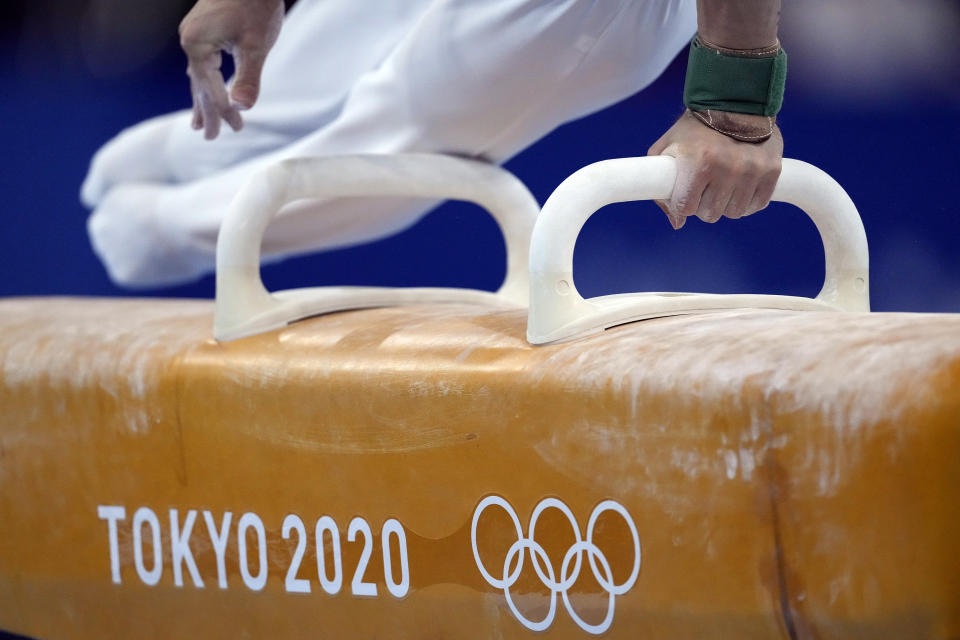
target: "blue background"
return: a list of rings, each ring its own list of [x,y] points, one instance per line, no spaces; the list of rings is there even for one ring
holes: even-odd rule
[[[189,106],[184,60],[173,34],[154,60],[129,73],[98,77],[60,58],[33,57],[27,66],[17,62],[14,38],[0,40],[0,123],[3,146],[0,164],[0,296],[27,294],[213,296],[212,277],[171,289],[129,292],[112,285],[90,248],[85,232],[86,211],[78,201],[78,190],[93,152],[122,128],[153,115]],[[867,109],[853,101],[825,101],[817,92],[788,83],[788,94],[780,120],[786,143],[786,155],[819,165],[844,186],[861,211],[871,249],[872,302],[875,310],[960,311],[959,221],[954,207],[960,140],[957,101],[919,93],[902,102]],[[708,225],[692,219],[681,232],[674,232],[653,203],[630,203],[604,208],[587,223],[579,239],[575,260],[575,279],[582,294],[592,295],[631,290],[670,290],[779,293],[811,296],[817,294],[823,275],[823,253],[813,224],[799,211],[783,204],[746,219]],[[322,284],[445,285],[495,289],[503,275],[504,251],[497,227],[483,212],[469,204],[447,203],[403,234],[374,244],[293,259],[263,269],[269,289]],[[559,129],[505,165],[527,184],[541,204],[565,177],[587,163],[614,157],[641,155],[681,112],[683,60],[676,61],[654,86],[617,105]]]

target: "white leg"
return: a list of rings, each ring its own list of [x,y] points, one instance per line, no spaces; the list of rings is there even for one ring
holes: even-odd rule
[[[176,189],[154,194],[150,220],[171,245],[188,247],[189,259],[163,255],[139,257],[137,268],[124,270],[147,282],[156,273],[165,281],[191,278],[212,267],[216,233],[225,208],[236,189],[254,170],[287,157],[346,153],[445,152],[502,161],[561,124],[623,99],[653,81],[694,33],[696,22],[694,0],[437,0],[427,10],[382,63],[356,81],[335,120],[289,146]],[[282,255],[359,243],[389,235],[417,221],[434,203],[384,200],[359,200],[322,203],[304,202],[292,204],[266,232],[264,254]],[[103,211],[103,220],[91,220],[91,233],[121,223],[122,213]],[[99,254],[110,264],[109,249],[99,242]]]

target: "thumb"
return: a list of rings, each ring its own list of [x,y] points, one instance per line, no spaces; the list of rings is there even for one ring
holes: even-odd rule
[[[232,84],[230,95],[231,102],[239,109],[244,110],[251,108],[257,100],[259,94],[261,73],[266,56],[266,51],[258,48],[242,48],[238,47],[235,52],[236,72]]]
[[[655,142],[648,150],[647,156],[666,155],[671,155],[676,156],[677,148],[673,141],[669,131],[668,131]]]
[[[669,203],[661,200],[654,200],[655,204],[665,213],[670,223],[674,230],[679,230],[684,226],[686,218],[681,215],[675,215],[670,209]]]
[[[666,201],[654,200],[658,206],[666,215],[672,227],[676,230],[681,229],[684,225],[686,220],[685,216],[674,211],[672,206],[673,202],[671,198],[671,201]],[[665,155],[677,157],[678,149],[675,144],[668,144],[664,136],[653,145],[648,152],[649,156],[658,155]],[[677,187],[675,182],[674,191]],[[678,182],[680,175],[678,171]]]

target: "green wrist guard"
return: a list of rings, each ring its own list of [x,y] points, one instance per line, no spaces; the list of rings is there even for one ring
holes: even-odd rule
[[[764,116],[775,116],[782,106],[785,83],[787,60],[786,54],[782,49],[773,57],[744,57],[720,53],[703,46],[696,36],[691,43],[684,92],[684,104],[693,111],[716,110]]]

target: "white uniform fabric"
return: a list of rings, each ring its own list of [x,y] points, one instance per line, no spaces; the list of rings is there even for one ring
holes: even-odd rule
[[[439,152],[486,159],[500,164],[559,125],[615,103],[653,82],[690,39],[696,28],[695,0],[378,0],[374,12],[367,3],[350,0],[301,0],[292,9],[263,71],[261,96],[256,106],[246,113],[242,132],[225,131],[213,142],[191,129],[189,111],[155,118],[123,132],[95,155],[81,194],[86,204],[95,209],[88,222],[91,241],[114,282],[127,286],[155,286],[189,281],[213,269],[218,226],[234,193],[253,171],[284,158],[351,153]],[[366,242],[393,234],[419,220],[435,203],[378,199],[307,201],[289,204],[265,233],[263,254],[275,257]]]

